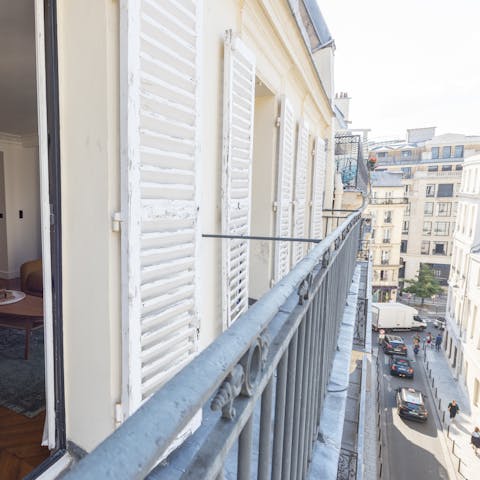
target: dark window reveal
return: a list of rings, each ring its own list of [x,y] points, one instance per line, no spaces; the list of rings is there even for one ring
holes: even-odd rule
[[[453,195],[453,184],[439,184],[438,187],[437,193],[437,197],[452,197]]]

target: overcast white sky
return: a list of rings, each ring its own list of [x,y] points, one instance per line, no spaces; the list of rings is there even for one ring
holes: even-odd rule
[[[317,0],[323,15],[336,44],[335,63],[335,92],[347,92],[351,96],[350,119],[354,128],[372,128],[369,138],[404,137],[407,128],[437,126],[436,133],[461,133],[471,135],[480,135],[480,0]]]

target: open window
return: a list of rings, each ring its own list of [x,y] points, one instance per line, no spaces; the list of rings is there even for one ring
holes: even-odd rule
[[[0,325],[0,472],[7,476],[13,467],[19,476],[27,475],[42,464],[42,470],[55,458],[50,452],[65,449],[61,320],[60,191],[55,28],[55,2],[39,0],[21,0],[13,2],[1,2],[1,17],[5,22],[0,31],[2,50],[0,57],[1,84],[0,91],[0,228]]]

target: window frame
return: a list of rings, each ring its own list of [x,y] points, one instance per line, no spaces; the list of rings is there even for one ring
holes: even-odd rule
[[[423,240],[421,241],[421,245],[420,254],[423,255],[429,255],[430,253],[430,241]],[[426,249],[424,248],[426,245]]]
[[[424,216],[433,216],[434,204],[434,202],[425,202],[424,205]],[[428,211],[427,212],[427,205],[429,205],[432,207],[428,209]]]

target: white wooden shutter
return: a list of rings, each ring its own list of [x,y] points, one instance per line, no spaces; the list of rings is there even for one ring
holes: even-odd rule
[[[297,238],[305,238],[305,224],[306,202],[307,176],[308,154],[309,135],[308,126],[303,120],[299,125],[297,143],[297,149],[295,175],[295,186],[293,212],[293,236]],[[292,266],[302,259],[305,253],[305,243],[297,242],[293,244],[292,259]]]
[[[292,224],[292,207],[293,173],[295,125],[294,113],[291,105],[286,97],[282,97],[281,104],[278,164],[277,201],[276,236],[287,237],[291,237],[292,233],[291,222]],[[275,250],[275,281],[278,281],[288,273],[290,269],[290,242],[277,242]]]
[[[322,217],[323,203],[323,199],[325,180],[326,155],[325,148],[325,141],[319,137],[316,137],[314,150],[313,173],[312,198],[312,206],[310,232],[310,237],[319,239],[323,238],[323,221]]]
[[[255,92],[255,62],[254,55],[239,38],[233,36],[231,31],[227,31],[225,37],[224,70],[223,174],[222,185],[222,233],[229,235],[249,235],[250,227],[251,177],[253,145],[254,98]],[[229,327],[248,307],[249,241],[237,239],[224,239],[223,244],[223,259],[222,264],[223,282],[223,315],[224,327]]]
[[[121,45],[122,61],[121,102],[123,179],[122,200],[122,253],[123,259],[122,284],[124,355],[123,381],[124,391],[122,402],[125,414],[130,414],[148,397],[190,361],[196,351],[197,321],[195,286],[198,236],[196,174],[199,140],[198,116],[199,36],[199,3],[176,0],[123,0],[121,12]]]

